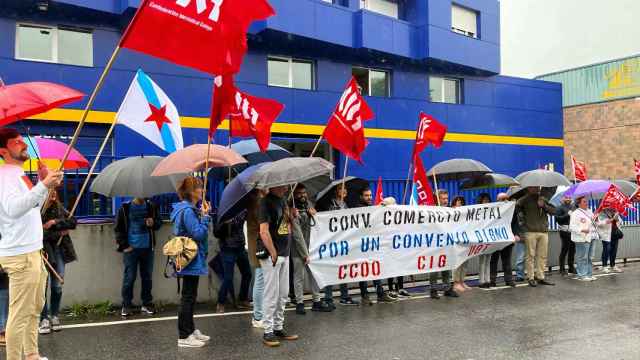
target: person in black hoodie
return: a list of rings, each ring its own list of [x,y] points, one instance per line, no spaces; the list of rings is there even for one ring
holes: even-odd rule
[[[77,222],[74,217],[68,217],[68,213],[58,199],[58,193],[54,190],[51,194],[48,206],[42,215],[43,231],[43,245],[48,261],[58,274],[64,278],[65,268],[66,264],[77,260],[77,256],[73,244],[69,235],[69,231],[76,228]],[[45,303],[41,313],[39,331],[40,334],[48,334],[52,331],[60,331],[60,321],[58,317],[62,295],[62,285],[58,279],[50,273],[48,279],[48,283],[51,289],[50,302],[47,303],[45,294]]]
[[[560,272],[563,276],[569,273],[575,274],[576,272],[574,259],[576,250],[575,248],[575,244],[571,239],[571,233],[569,229],[570,217],[571,212],[574,210],[571,197],[565,196],[562,200],[562,204],[556,208],[555,218],[558,225],[559,233],[561,240],[561,249],[559,259]],[[568,259],[568,273],[565,270],[565,259]]]
[[[246,239],[243,227],[247,216],[247,211],[245,210],[233,218],[217,226],[214,234],[220,241],[221,256],[223,265],[223,280],[219,290],[217,310],[218,313],[224,313],[227,294],[231,294],[231,299],[235,300],[235,295],[233,285],[234,274],[236,263],[241,274],[241,282],[239,296],[239,301],[236,305],[237,309],[246,310],[251,308],[248,299],[249,289],[252,277],[252,272],[247,252],[245,248]]]
[[[155,204],[148,200],[141,198],[135,198],[130,202],[124,203],[118,211],[115,226],[116,241],[118,246],[117,251],[123,253],[124,271],[122,291],[122,308],[121,315],[125,317],[130,316],[133,297],[133,289],[139,267],[142,282],[141,293],[142,306],[140,311],[144,314],[151,315],[155,314],[155,308],[153,304],[152,289],[152,278],[156,237],[155,233],[162,225],[162,220]]]

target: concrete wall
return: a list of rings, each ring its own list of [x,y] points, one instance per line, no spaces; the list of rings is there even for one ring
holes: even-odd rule
[[[109,300],[116,304],[121,304],[120,292],[123,272],[122,255],[115,251],[115,241],[113,235],[113,225],[82,225],[71,234],[80,260],[68,265],[66,271],[63,299],[63,306],[84,302],[95,303]],[[154,269],[154,280],[153,293],[156,301],[175,303],[179,301],[175,279],[165,279],[162,273],[166,259],[161,252],[160,246],[156,251],[156,259]],[[640,226],[630,226],[623,228],[626,237],[621,240],[618,255],[619,259],[640,257]],[[198,301],[216,300],[219,282],[215,274],[210,280],[205,277],[201,278]],[[557,266],[560,247],[560,241],[557,232],[551,232],[550,239],[549,266]],[[159,233],[158,239],[160,244],[164,243],[171,233],[170,225],[165,225]],[[468,266],[468,274],[478,273],[478,262],[475,258]],[[210,240],[211,254],[216,253],[218,248],[216,240]],[[136,285],[134,304],[139,302],[139,278]],[[598,246],[596,260],[598,263],[602,248]],[[236,289],[239,288],[239,275],[236,269]],[[415,279],[420,280],[426,278],[423,274]]]

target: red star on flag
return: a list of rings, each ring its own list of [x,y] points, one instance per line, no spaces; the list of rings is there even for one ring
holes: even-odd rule
[[[161,130],[164,123],[171,124],[171,120],[166,116],[166,104],[159,109],[153,105],[149,104],[151,115],[144,122],[155,122],[159,130]]]

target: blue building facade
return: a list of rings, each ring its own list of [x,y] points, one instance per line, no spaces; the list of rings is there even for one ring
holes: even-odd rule
[[[419,111],[431,114],[448,126],[449,133],[442,148],[425,150],[423,159],[427,167],[446,159],[464,157],[480,160],[497,172],[513,175],[548,164],[563,170],[562,90],[560,84],[500,76],[500,43],[499,4],[497,0],[270,0],[277,14],[267,20],[252,24],[249,37],[249,50],[236,81],[239,88],[253,95],[275,99],[284,104],[285,109],[273,127],[274,140],[307,148],[319,137],[344,87],[352,75],[357,78],[376,117],[365,124],[369,145],[364,154],[364,164],[349,162],[349,174],[372,180],[383,177],[387,194],[400,196],[400,185],[407,174]],[[90,93],[139,2],[135,0],[6,0],[0,9],[0,75],[7,84],[28,81],[53,81]],[[114,116],[137,69],[141,68],[157,82],[177,106],[181,116],[185,144],[205,142],[211,101],[212,76],[130,51],[121,51],[98,96],[78,146],[90,159]],[[59,136],[72,134],[84,103],[79,102],[26,121],[32,133]],[[105,160],[141,154],[164,154],[151,143],[125,128],[117,126],[112,141],[112,151]],[[344,157],[327,149],[324,154],[342,168]],[[224,126],[214,141],[226,145],[228,138]],[[44,50],[27,53],[33,44]]]

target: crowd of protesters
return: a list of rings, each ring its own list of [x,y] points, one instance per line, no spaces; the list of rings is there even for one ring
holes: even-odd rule
[[[317,207],[309,199],[304,185],[298,184],[289,198],[287,185],[250,193],[246,208],[233,218],[212,228],[220,246],[220,255],[209,262],[210,206],[203,198],[203,182],[196,177],[187,177],[178,186],[179,203],[174,204],[171,219],[174,235],[192,239],[198,247],[194,260],[176,273],[181,281],[181,296],[178,314],[178,347],[203,347],[210,338],[195,327],[194,310],[198,292],[199,277],[207,275],[211,266],[222,274],[216,311],[223,314],[231,302],[236,309],[253,309],[252,327],[263,329],[263,343],[271,348],[285,341],[297,340],[298,336],[285,330],[285,308],[290,297],[296,314],[305,315],[304,284],[309,282],[312,303],[311,311],[331,312],[335,309],[333,285],[319,289],[308,267],[310,235],[317,211],[331,211],[355,207],[372,206],[372,191],[368,188],[361,189],[357,195],[358,201],[348,206],[346,200],[349,194],[344,183],[334,187],[328,202]],[[27,146],[15,130],[3,128],[0,132],[0,155],[5,163],[0,168],[0,344],[7,346],[7,359],[47,359],[39,355],[37,336],[61,329],[59,315],[65,265],[77,258],[69,233],[77,224],[58,200],[55,190],[61,183],[62,173],[39,168],[39,182],[34,186],[22,169],[22,163],[28,159]],[[594,243],[601,240],[603,247],[601,259],[603,272],[622,272],[615,264],[618,242],[623,236],[618,215],[609,208],[594,217],[585,198],[564,198],[561,206],[553,207],[537,188],[527,188],[527,193],[516,201],[516,210],[511,224],[516,243],[493,253],[480,256],[479,288],[497,287],[498,263],[502,262],[505,286],[515,287],[518,281],[526,281],[530,287],[555,285],[545,278],[548,250],[549,215],[555,216],[559,227],[562,248],[559,259],[561,273],[582,281],[593,281]],[[162,223],[157,207],[149,200],[136,198],[122,205],[116,216],[115,237],[118,251],[123,253],[122,317],[132,316],[134,284],[139,270],[141,278],[141,314],[155,315],[152,292],[152,275],[157,233]],[[442,295],[455,298],[472,288],[465,282],[467,267],[463,264],[453,271],[430,273],[430,298],[436,300]],[[403,277],[386,279],[387,291],[382,280],[373,280],[377,303],[394,303],[410,294],[404,287]],[[367,281],[358,283],[360,299],[351,298],[348,284],[339,285],[339,304],[347,306],[374,305]],[[450,200],[447,190],[437,190],[440,206],[465,206],[465,199],[459,195]],[[234,274],[236,265],[241,275],[238,297],[234,289]],[[493,202],[488,194],[481,194],[475,203],[484,204]],[[500,193],[495,201],[510,201],[508,194]],[[512,273],[512,253],[515,248],[515,280]],[[394,205],[396,200],[387,197],[381,205]],[[50,301],[45,301],[50,288]]]

